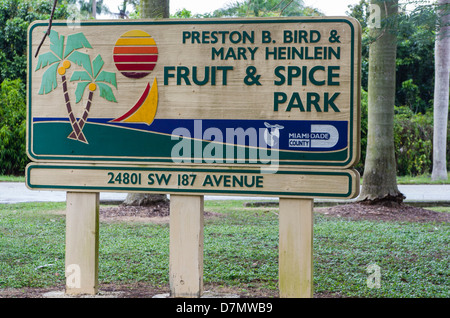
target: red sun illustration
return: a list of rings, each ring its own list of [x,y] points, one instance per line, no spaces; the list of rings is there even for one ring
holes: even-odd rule
[[[155,40],[146,32],[139,30],[131,30],[121,35],[115,44],[113,52],[113,59],[118,70],[126,77],[136,79],[142,78],[150,74],[153,70],[155,68],[158,57],[158,49]]]

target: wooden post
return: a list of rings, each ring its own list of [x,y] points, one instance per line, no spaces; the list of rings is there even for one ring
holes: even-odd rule
[[[169,276],[171,297],[201,297],[203,293],[203,252],[204,200],[204,196],[174,195],[170,195],[170,255]]]
[[[294,199],[280,198],[279,205],[279,289],[281,298],[312,298],[313,294],[313,207],[314,203],[313,199]]]
[[[81,294],[96,294],[98,291],[98,259],[99,237],[99,193],[85,193],[67,192],[66,201],[66,257],[65,261],[66,267],[66,294],[74,295]]]

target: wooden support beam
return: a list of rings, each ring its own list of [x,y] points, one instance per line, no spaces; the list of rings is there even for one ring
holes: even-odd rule
[[[280,198],[279,207],[279,289],[281,298],[312,298],[313,294],[313,207],[314,203],[313,199],[292,199]]]
[[[66,200],[67,204],[66,209],[66,256],[65,260],[66,272],[66,294],[72,295],[85,294],[96,294],[98,291],[98,260],[99,238],[99,193],[87,193],[67,192]]]
[[[171,297],[201,297],[203,293],[203,252],[204,236],[203,232],[204,222],[204,196],[170,195],[170,255],[169,276]]]

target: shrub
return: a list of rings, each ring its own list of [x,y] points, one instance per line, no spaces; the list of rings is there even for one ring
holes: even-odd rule
[[[409,107],[403,106],[399,107],[395,107],[394,128],[394,135],[395,151],[397,162],[397,174],[401,176],[406,175],[420,175],[430,173],[432,165],[432,149],[433,127],[433,116],[430,111],[424,114],[418,113],[414,114]]]
[[[361,155],[359,163],[355,164],[355,169],[358,170],[361,175],[363,174],[365,158],[366,156],[367,140],[368,118],[368,93],[363,89],[361,89]]]
[[[28,161],[26,153],[26,91],[25,86],[19,78],[15,80],[4,80],[0,87],[0,174],[11,175],[23,175],[25,167]]]
[[[433,117],[432,111],[429,111],[424,114],[418,113],[414,113],[409,106],[395,107],[394,124],[394,144],[397,163],[397,175],[401,176],[408,175],[412,176],[426,174],[431,172],[432,164]],[[362,89],[361,98],[361,159],[355,168],[363,175],[367,145],[368,105],[367,93]],[[447,157],[450,157],[450,147],[447,147]],[[450,145],[450,124],[448,135]]]

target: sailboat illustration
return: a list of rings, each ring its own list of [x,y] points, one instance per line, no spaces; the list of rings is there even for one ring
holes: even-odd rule
[[[155,77],[152,87],[148,82],[147,86],[142,95],[133,107],[120,117],[111,120],[111,122],[136,123],[146,123],[147,125],[151,125],[155,117],[157,109],[158,101],[158,92],[157,81]]]

